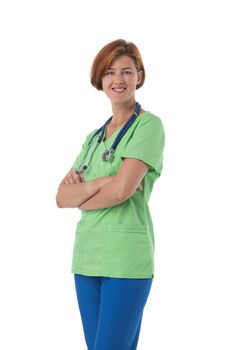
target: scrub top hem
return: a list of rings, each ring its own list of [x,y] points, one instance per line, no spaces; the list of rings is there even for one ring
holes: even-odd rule
[[[118,278],[139,278],[143,279],[146,278],[154,278],[154,273],[146,274],[130,274],[130,275],[122,273],[123,274],[115,273],[110,273],[106,272],[106,273],[101,270],[103,272],[99,273],[95,272],[90,272],[79,270],[72,270],[71,273],[74,274],[79,274],[87,276],[97,277],[101,277]]]

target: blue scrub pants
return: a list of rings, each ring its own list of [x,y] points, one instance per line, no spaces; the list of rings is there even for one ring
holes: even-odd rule
[[[152,284],[153,278],[145,278],[141,279],[129,278],[118,278],[102,277],[86,276],[78,274],[74,274],[77,298],[83,326],[84,334],[88,350],[136,350],[140,331],[143,312]]]

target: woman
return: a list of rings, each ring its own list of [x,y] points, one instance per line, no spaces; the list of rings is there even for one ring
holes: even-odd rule
[[[145,72],[141,56],[136,46],[123,40],[115,40],[102,48],[94,60],[91,72],[91,83],[97,90],[103,90],[111,102],[112,114],[102,128],[93,130],[88,134],[80,152],[71,169],[60,184],[56,198],[58,207],[80,208],[82,216],[77,226],[73,255],[72,271],[74,275],[78,302],[86,341],[89,350],[136,350],[141,325],[143,310],[152,284],[154,273],[154,238],[153,225],[148,205],[154,182],[160,176],[163,162],[164,130],[160,118],[142,109],[135,99],[135,91],[143,85],[145,78]]]

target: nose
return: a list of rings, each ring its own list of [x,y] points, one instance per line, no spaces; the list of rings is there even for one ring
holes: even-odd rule
[[[120,72],[116,72],[115,76],[114,77],[114,83],[123,84],[124,82],[124,77],[122,73]]]

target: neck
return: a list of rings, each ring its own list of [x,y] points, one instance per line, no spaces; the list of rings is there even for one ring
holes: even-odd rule
[[[135,100],[122,104],[112,104],[112,108],[113,116],[110,124],[115,127],[116,127],[127,121],[131,116],[133,113],[135,108],[136,102]]]

